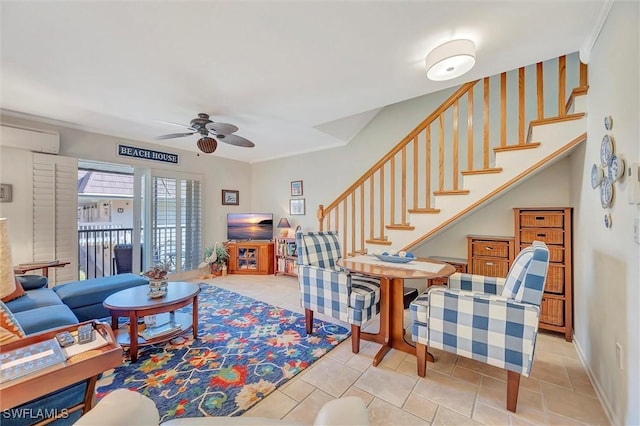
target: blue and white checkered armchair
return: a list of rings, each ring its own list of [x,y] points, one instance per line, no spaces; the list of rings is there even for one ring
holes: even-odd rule
[[[301,304],[305,310],[306,328],[306,333],[310,335],[313,331],[313,311],[321,313],[351,324],[352,340],[352,353],[359,353],[360,332],[361,326],[379,313],[380,293],[380,284],[379,279],[350,273],[336,264],[341,257],[341,250],[336,232],[316,232],[302,233],[298,232],[296,236],[298,259],[298,274],[300,290]]]
[[[549,251],[544,243],[536,241],[518,254],[506,278],[499,278],[457,273],[449,278],[448,288],[433,286],[411,303],[412,337],[416,345],[418,361],[418,375],[424,377],[426,373],[426,359],[427,347],[439,349],[505,369],[508,373],[507,388],[507,409],[515,413],[521,374],[528,378],[532,367],[540,314],[540,308],[549,262]]]

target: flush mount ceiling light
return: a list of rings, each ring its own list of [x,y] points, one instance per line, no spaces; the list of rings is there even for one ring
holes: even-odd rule
[[[437,47],[428,54],[425,61],[426,63],[427,76],[430,80],[437,81],[449,80],[460,76],[469,71],[475,65],[475,45],[472,40],[462,39],[447,42]]]

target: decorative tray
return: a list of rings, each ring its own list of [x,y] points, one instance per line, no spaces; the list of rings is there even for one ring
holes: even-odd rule
[[[413,257],[401,257],[396,255],[392,255],[374,254],[378,259],[386,262],[397,263],[407,263],[414,260],[416,259]]]

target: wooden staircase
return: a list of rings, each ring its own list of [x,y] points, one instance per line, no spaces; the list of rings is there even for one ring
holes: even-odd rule
[[[464,84],[440,106],[336,199],[325,207],[320,205],[318,211],[319,229],[338,231],[342,240],[343,256],[380,249],[410,250],[444,230],[467,215],[565,156],[586,139],[586,121],[587,69],[574,55],[568,59],[575,70],[575,89],[566,96],[567,74],[567,56]],[[544,76],[557,69],[557,84],[544,84]],[[550,98],[554,100],[555,111],[548,107]],[[507,139],[517,142],[508,145]]]

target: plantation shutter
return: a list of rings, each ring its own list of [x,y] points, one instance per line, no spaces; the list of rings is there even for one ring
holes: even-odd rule
[[[173,273],[177,272],[175,261],[177,254],[177,204],[176,191],[177,179],[168,177],[153,176],[152,181],[152,243],[153,263],[171,263],[169,272]]]
[[[182,271],[196,270],[201,260],[202,233],[201,214],[201,195],[200,182],[196,180],[181,180],[181,210],[182,232]]]
[[[44,261],[57,260],[71,262],[67,266],[60,268],[49,268],[49,274],[50,285],[77,280],[78,262],[77,221],[77,159],[66,157],[33,153],[33,261]]]
[[[153,263],[171,263],[169,272],[178,273],[197,269],[201,259],[202,237],[201,182],[197,179],[189,179],[185,177],[152,176],[151,223],[152,232],[151,236],[152,242]]]

